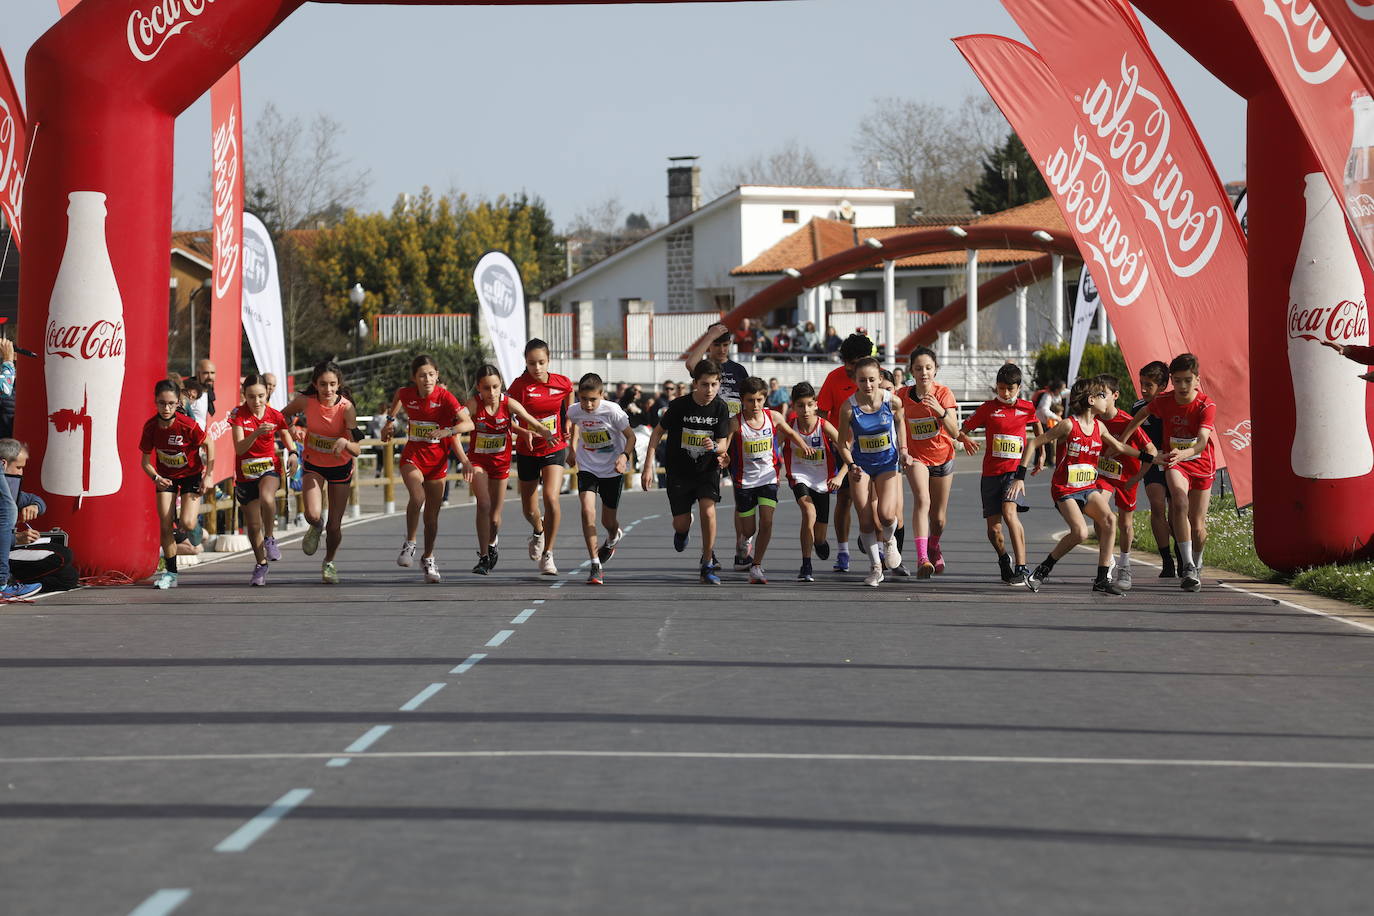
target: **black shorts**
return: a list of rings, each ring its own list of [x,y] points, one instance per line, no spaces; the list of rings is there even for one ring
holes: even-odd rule
[[[927,465],[928,475],[932,478],[942,478],[951,476],[954,472],[954,460],[952,458],[941,464],[935,465]]]
[[[618,508],[623,489],[624,479],[623,475],[606,478],[598,477],[586,471],[579,471],[577,475],[578,492],[596,492],[600,497],[604,507],[613,510]]]
[[[351,482],[355,468],[355,461],[351,459],[343,465],[333,466],[319,466],[307,461],[303,462],[303,473],[312,473],[320,477],[330,484],[341,484]]]
[[[1087,506],[1088,497],[1097,490],[1081,490],[1063,495],[1056,500],[1056,504],[1068,501],[1073,501],[1078,503],[1081,509]]]
[[[674,474],[670,475],[666,487],[671,513],[674,517],[689,514],[699,500],[708,499],[718,503],[720,499],[720,475],[714,473],[703,477],[684,477]]]
[[[740,487],[737,483],[733,487],[735,506],[735,512],[737,516],[746,517],[753,515],[760,505],[776,508],[778,491],[778,483],[770,484],[747,488]]]
[[[272,477],[280,480],[280,475],[274,471],[268,471],[258,478],[235,483],[235,497],[239,505],[245,505],[259,499],[260,493],[260,484],[265,477]]]
[[[816,491],[803,484],[793,484],[792,489],[796,501],[800,504],[804,498],[809,497],[816,511],[816,522],[822,524],[829,524],[831,496],[829,491],[823,492]]]
[[[182,477],[167,478],[171,484],[170,488],[159,492],[169,492],[181,495],[201,495],[205,479],[199,473]]]
[[[566,467],[568,450],[564,448],[549,455],[537,457],[517,453],[515,456],[518,479],[522,482],[538,482],[541,478],[543,468],[549,466]]]
[[[1165,469],[1158,465],[1152,465],[1147,470],[1143,478],[1143,482],[1147,487],[1151,484],[1158,484],[1167,488]]]
[[[1001,517],[1003,503],[1009,501],[1003,498],[1006,490],[1014,481],[1016,476],[1013,471],[999,475],[985,476],[981,478],[981,493],[984,518]],[[1025,504],[1024,492],[1014,501],[1018,512],[1027,512],[1030,508]]]

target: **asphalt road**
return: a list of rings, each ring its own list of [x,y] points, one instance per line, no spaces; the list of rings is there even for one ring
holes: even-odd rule
[[[601,588],[586,586],[575,524],[560,539],[561,577],[539,577],[525,556],[517,503],[508,503],[502,561],[493,577],[473,577],[471,508],[444,511],[438,586],[394,564],[402,524],[397,516],[347,528],[337,588],[318,584],[318,566],[290,543],[266,590],[246,587],[252,561],[241,558],[184,572],[179,590],[92,589],[0,610],[0,910],[7,914],[851,913],[1070,914],[1368,913],[1374,893],[1374,724],[1371,632],[1214,585],[1189,596],[1142,565],[1129,598],[1091,596],[1092,554],[1076,551],[1037,595],[1001,585],[978,518],[976,473],[957,477],[945,576],[862,588],[862,570],[797,584],[796,507],[781,508],[767,588],[728,571],[719,589],[697,584],[692,552],[673,554],[663,495],[627,493],[621,517],[633,525]],[[1032,487],[1032,562],[1042,556],[1057,525],[1042,480]]]

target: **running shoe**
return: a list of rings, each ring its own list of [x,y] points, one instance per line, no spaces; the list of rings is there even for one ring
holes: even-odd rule
[[[927,579],[932,577],[936,570],[935,565],[928,558],[921,561],[917,570],[917,579]]]
[[[1181,579],[1181,588],[1186,591],[1191,592],[1199,592],[1201,588],[1201,581],[1199,571],[1197,565],[1190,565],[1183,568]]]
[[[153,580],[153,586],[158,589],[177,588],[177,572],[164,571],[156,575]]]
[[[250,582],[250,586],[265,586],[267,583],[267,575],[269,568],[267,563],[255,565]]]
[[[544,551],[545,536],[543,532],[535,532],[530,535],[527,541],[529,560],[537,562],[540,558]]]
[[[848,572],[850,567],[850,556],[849,551],[842,550],[837,553],[835,562],[832,567],[834,572]]]
[[[700,581],[705,584],[714,585],[721,585],[721,580],[712,567],[708,564],[701,567],[700,574]]]
[[[600,563],[592,563],[590,569],[587,580],[587,584],[592,585],[604,585],[603,578],[602,567]]]
[[[1007,583],[1010,585],[1024,587],[1029,576],[1029,571],[1026,565],[1019,565],[1014,568],[1013,581]]]
[[[273,562],[281,560],[282,555],[275,538],[270,536],[263,539],[264,548],[268,561]]]
[[[493,539],[487,554],[487,566],[488,570],[495,570],[499,556],[496,539]]]
[[[717,558],[714,550],[712,550],[709,565],[712,571],[719,572],[722,568],[720,563]]]
[[[437,583],[441,581],[441,576],[437,568],[435,557],[423,557],[421,562],[424,578],[427,583]]]
[[[1103,594],[1113,596],[1124,596],[1125,593],[1118,588],[1109,578],[1103,579],[1095,580],[1092,588],[1093,594]]]
[[[618,528],[615,535],[602,544],[598,550],[597,557],[598,562],[602,564],[606,563],[613,557],[619,542],[624,534],[623,529]]]
[[[814,577],[811,558],[804,558],[797,577],[798,581],[809,582],[814,582]]]
[[[1011,558],[1009,554],[1001,554],[998,559],[1001,580],[1008,585],[1015,584],[1019,584],[1016,579]]]
[[[907,578],[911,577],[911,572],[903,565],[899,564],[890,571],[895,575],[899,577]]]
[[[749,580],[750,584],[764,585],[768,584],[765,572],[761,566],[755,564],[750,566],[749,573]]]
[[[414,559],[416,551],[416,543],[413,541],[404,541],[396,561],[398,566],[406,568],[411,568],[414,564]]]
[[[673,545],[676,552],[683,552],[687,546],[690,534],[690,528],[688,531],[680,532],[675,531],[673,537]]]
[[[828,559],[830,554],[830,547],[827,540],[822,540],[814,543],[813,548],[816,555],[820,560],[824,561]]]
[[[338,584],[339,579],[335,563],[331,561],[327,561],[323,563],[321,570],[322,580],[324,584]]]
[[[552,556],[551,552],[543,552],[539,560],[539,571],[541,575],[552,576],[557,575],[558,571]]]
[[[1051,572],[1042,564],[1038,564],[1033,573],[1026,577],[1025,584],[1032,592],[1038,592],[1041,586]]]
[[[883,560],[886,568],[894,570],[902,565],[902,555],[895,535],[885,541],[883,547]]]
[[[929,557],[934,567],[934,574],[942,574],[945,570],[945,564],[941,550],[937,547],[930,547]]]
[[[1131,569],[1128,563],[1116,567],[1113,583],[1116,587],[1124,592],[1130,590],[1133,585],[1133,578]]]
[[[472,568],[471,573],[478,575],[488,575],[491,569],[490,561],[488,555],[480,555],[477,564]]]
[[[314,555],[318,548],[323,528],[309,523],[306,532],[302,540],[302,548],[305,555]]]
[[[864,582],[865,586],[876,587],[884,580],[883,568],[881,563],[872,563],[869,575],[865,578]]]
[[[748,551],[747,543],[744,552],[737,551],[734,557],[734,565],[735,571],[744,571],[749,570],[752,565],[752,559]]]
[[[30,597],[41,591],[42,585],[35,583],[16,583],[6,585],[0,589],[0,600],[22,600]],[[174,579],[176,574],[171,574]]]

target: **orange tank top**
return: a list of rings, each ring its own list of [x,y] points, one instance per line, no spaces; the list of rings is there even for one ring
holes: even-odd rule
[[[347,399],[341,398],[332,406],[324,406],[316,397],[306,397],[305,410],[307,425],[304,444],[304,460],[319,467],[336,467],[348,464],[353,459],[350,454],[339,455],[334,452],[336,439],[347,435],[346,418]]]

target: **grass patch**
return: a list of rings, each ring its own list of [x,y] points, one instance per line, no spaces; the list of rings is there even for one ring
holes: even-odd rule
[[[1236,512],[1234,498],[1229,496],[1212,500],[1208,515],[1208,536],[1204,559],[1206,565],[1240,573],[1260,580],[1285,584],[1298,589],[1374,609],[1374,561],[1362,561],[1346,565],[1328,565],[1301,570],[1292,575],[1279,573],[1263,563],[1255,552],[1252,513],[1241,515]],[[1150,511],[1144,510],[1134,513],[1135,545],[1142,551],[1157,553],[1158,548],[1150,527]]]

